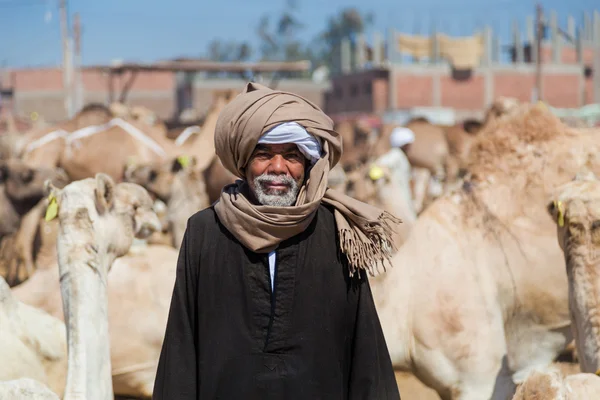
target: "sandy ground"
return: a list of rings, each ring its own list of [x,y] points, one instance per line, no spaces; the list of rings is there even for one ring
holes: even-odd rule
[[[403,372],[396,372],[396,379],[402,400],[440,400],[440,398],[435,391],[429,388],[422,383],[415,377],[412,374]]]
[[[440,400],[440,398],[435,391],[427,387],[423,384],[415,377],[412,374],[404,372],[395,372],[396,378],[401,397],[404,400]],[[580,372],[577,364],[569,363],[555,363],[564,374],[568,375]],[[128,397],[116,397],[115,400],[136,400]]]
[[[415,377],[412,374],[403,372],[396,372],[396,379],[402,400],[440,400],[440,398],[435,391],[429,388],[423,384]],[[579,373],[580,371],[578,364],[566,362],[557,362],[553,364],[558,367],[564,375],[569,375]]]

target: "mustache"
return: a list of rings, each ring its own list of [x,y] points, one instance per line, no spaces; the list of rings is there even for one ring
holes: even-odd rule
[[[293,178],[289,176],[285,175],[267,174],[263,174],[255,178],[258,183],[266,183],[283,184],[287,186],[292,186],[295,182]]]

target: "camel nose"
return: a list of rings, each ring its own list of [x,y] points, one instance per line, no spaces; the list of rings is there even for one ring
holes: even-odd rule
[[[138,239],[145,239],[152,235],[153,233],[162,231],[162,225],[158,217],[154,211],[146,211],[138,217],[139,221],[141,222],[135,236]]]

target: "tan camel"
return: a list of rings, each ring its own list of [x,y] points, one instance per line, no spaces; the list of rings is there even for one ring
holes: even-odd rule
[[[568,279],[569,293],[569,307],[575,341],[580,356],[579,361],[582,373],[566,377],[555,371],[533,372],[517,390],[513,400],[524,400],[531,398],[554,400],[565,399],[593,399],[600,398],[599,356],[600,352],[600,336],[598,332],[597,307],[599,291],[596,267],[597,263],[597,248],[599,243],[597,230],[600,225],[600,183],[592,173],[584,173],[556,189],[547,206],[548,211],[557,225],[558,242],[564,254]]]
[[[102,172],[107,174],[117,181],[121,180],[124,167],[130,159],[139,162],[160,162],[173,152],[174,146],[166,136],[166,130],[126,117],[115,117],[107,107],[93,104],[85,107],[71,120],[52,127],[34,131],[26,135],[19,147],[22,158],[35,166],[62,167],[73,181],[95,176],[96,173]]]
[[[32,257],[34,243],[38,222],[42,215],[44,208],[44,182],[48,179],[52,179],[55,185],[62,187],[67,183],[67,178],[63,171],[47,168],[33,168],[19,159],[10,159],[0,163],[0,276],[5,277],[9,284],[13,285],[25,279],[32,274],[35,267]]]
[[[98,174],[95,179],[87,179],[71,183],[63,189],[58,189],[47,180],[47,191],[51,200],[48,210],[49,216],[59,219],[59,231],[57,245],[60,279],[56,279],[55,283],[59,282],[66,325],[68,353],[68,366],[64,391],[64,399],[113,399],[113,388],[111,374],[110,347],[107,311],[108,306],[107,275],[115,259],[126,254],[133,243],[134,237],[142,239],[160,228],[159,220],[152,210],[152,202],[147,192],[137,184],[125,183],[115,185],[108,175]],[[12,307],[24,310],[12,319],[19,323],[29,316],[29,328],[33,319],[40,320],[43,312],[12,299]],[[37,327],[33,332],[45,332],[49,340],[56,336],[50,330]],[[55,328],[62,324],[51,317]],[[14,390],[16,385],[12,382],[7,389]]]
[[[210,205],[203,176],[198,170],[195,157],[180,156],[175,159],[158,166],[152,164],[140,165],[130,165],[126,170],[124,176],[125,181],[132,182],[140,185],[167,205],[167,222],[173,234],[173,246],[179,249],[189,217]]]
[[[65,145],[64,138],[71,132],[93,125],[101,125],[107,123],[112,117],[110,110],[101,104],[92,103],[87,105],[78,112],[73,119],[56,124],[49,127],[35,128],[23,135],[21,141],[18,143],[16,151],[21,157],[25,161],[34,166],[42,166],[51,168],[59,165],[59,160]]]
[[[565,377],[560,371],[552,370],[547,372],[534,371],[523,384],[518,387],[513,400],[572,400],[595,399],[600,398],[600,388],[598,382],[600,378],[593,374],[587,373],[583,373],[571,375]]]
[[[179,137],[175,142],[179,145],[175,153],[170,154],[180,155],[184,154],[196,158],[196,167],[203,175],[210,203],[215,202],[220,196],[223,187],[234,182],[237,178],[226,169],[216,155],[214,145],[214,132],[219,115],[222,110],[233,98],[237,92],[233,90],[226,90],[224,91],[216,91],[213,95],[213,103],[206,117],[199,133],[193,141],[189,140],[178,142]]]
[[[347,175],[346,194],[358,200],[381,208],[391,213],[403,221],[396,229],[393,235],[393,241],[396,249],[404,244],[408,237],[417,218],[416,213],[404,199],[406,188],[401,188],[394,176],[394,172],[389,167],[374,165],[365,165],[352,171]]]
[[[385,274],[372,279],[373,292],[389,351],[395,367],[412,372],[427,385],[435,389],[443,399],[508,399],[514,394],[515,384],[522,383],[531,370],[546,368],[571,340],[566,273],[552,225],[543,206],[552,189],[569,180],[585,164],[595,173],[600,172],[600,136],[598,132],[570,130],[551,114],[538,107],[523,105],[515,116],[498,122],[494,129],[484,129],[472,149],[468,166],[472,177],[459,190],[449,193],[434,202],[417,220],[408,239],[391,260],[394,267]]]

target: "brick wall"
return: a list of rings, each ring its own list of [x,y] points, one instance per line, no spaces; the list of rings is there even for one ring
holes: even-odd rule
[[[522,101],[530,101],[535,83],[535,69],[533,65],[508,66],[497,66],[477,69],[460,79],[452,76],[450,69],[443,66],[429,66],[403,65],[393,67],[392,79],[377,77],[367,71],[332,78],[332,89],[326,103],[326,112],[333,115],[351,112],[381,114],[390,108],[389,88],[395,88],[395,105],[398,110],[421,106],[434,106],[454,108],[458,113],[478,113],[485,109],[493,99],[501,96],[514,97]],[[542,95],[544,100],[554,107],[575,108],[593,101],[592,77],[584,78],[582,68],[576,65],[553,65],[543,65]],[[349,92],[352,84],[366,80],[371,79],[373,87],[373,95],[356,98],[349,96],[335,96],[335,91],[345,94]]]
[[[55,122],[67,118],[64,102],[62,71],[58,68],[32,68],[11,71],[3,74],[3,86],[8,82],[14,91],[14,110],[21,115],[27,115],[37,111],[46,121]],[[159,71],[155,72],[144,71],[137,73],[127,96],[126,103],[133,106],[138,105],[147,107],[156,112],[159,117],[166,119],[173,118],[177,112],[177,89],[175,73]],[[207,80],[196,84],[193,90],[194,106],[202,115],[208,109],[212,100],[212,89],[242,89],[247,82],[240,80],[224,79],[222,80]],[[109,99],[109,81],[107,73],[85,70],[81,73],[84,92],[84,104],[91,102],[107,103]],[[329,83],[322,84],[298,80],[280,80],[275,88],[293,92],[305,97],[319,106],[323,106],[323,92],[329,87]],[[118,100],[119,94],[130,78],[129,72],[113,78],[114,100]]]

